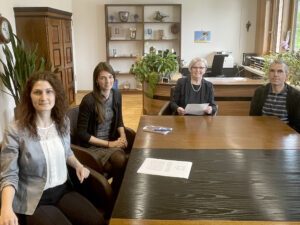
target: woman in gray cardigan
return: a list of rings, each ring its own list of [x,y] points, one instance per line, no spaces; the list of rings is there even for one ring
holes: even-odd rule
[[[87,147],[102,164],[106,173],[107,173],[113,177],[112,187],[114,192],[115,198],[117,194],[122,181],[127,161],[127,158],[124,150],[127,146],[127,138],[126,138],[122,115],[122,101],[120,92],[112,88],[115,80],[115,73],[112,67],[107,62],[100,62],[95,68],[93,74],[93,91],[85,96],[80,105],[77,126],[77,134],[82,146]]]
[[[5,131],[2,148],[0,154],[0,176],[1,208],[0,225],[15,225],[19,224],[60,225],[80,224],[84,225],[89,224],[98,225],[103,224],[104,219],[95,207],[86,199],[78,193],[73,191],[71,187],[67,184],[67,164],[75,169],[78,178],[81,182],[89,176],[89,170],[84,167],[76,158],[70,148],[70,143],[69,122],[66,118],[65,113],[67,109],[66,98],[61,84],[54,73],[45,72],[32,75],[28,81],[24,90],[17,114],[17,120],[10,125]]]

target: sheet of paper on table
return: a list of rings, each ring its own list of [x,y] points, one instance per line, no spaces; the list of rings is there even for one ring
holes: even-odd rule
[[[204,111],[207,107],[210,104],[208,103],[203,103],[201,104],[187,104],[187,107],[186,105],[185,110],[186,114],[197,115],[203,115],[205,114]]]
[[[138,170],[137,173],[141,173],[146,174],[163,176],[172,177],[184,178],[188,179],[192,165],[192,162],[186,161],[169,160],[152,158],[146,158],[141,166]]]

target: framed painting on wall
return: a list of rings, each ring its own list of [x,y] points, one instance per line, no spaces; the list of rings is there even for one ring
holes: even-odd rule
[[[194,34],[194,42],[196,43],[200,43],[211,42],[211,31],[195,31]]]

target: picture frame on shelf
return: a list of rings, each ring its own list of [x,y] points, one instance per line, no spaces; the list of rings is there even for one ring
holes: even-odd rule
[[[110,39],[113,40],[126,40],[126,29],[125,29],[121,26],[111,26],[110,29]]]

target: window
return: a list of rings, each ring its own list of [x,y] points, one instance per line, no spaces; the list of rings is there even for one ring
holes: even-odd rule
[[[296,9],[295,24],[295,33],[294,46],[294,50],[300,50],[300,0],[298,0],[297,3]]]

